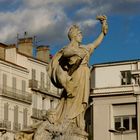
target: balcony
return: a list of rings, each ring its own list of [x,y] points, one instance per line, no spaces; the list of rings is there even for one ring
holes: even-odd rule
[[[51,89],[49,88],[51,87],[44,83],[43,84],[39,81],[32,79],[30,79],[29,82],[29,87],[34,91],[40,92],[40,93],[51,96],[56,98],[60,98],[60,94],[62,90],[60,89],[55,88],[55,87]]]
[[[13,129],[14,131],[18,131],[21,130],[21,124],[19,123],[15,123],[14,121],[13,125]]]
[[[39,119],[37,120],[42,120],[43,119],[42,114],[43,116],[42,112],[43,111],[35,108],[32,108],[32,118]]]
[[[29,82],[29,87],[32,88],[38,88],[38,81],[34,79],[30,79]]]
[[[0,128],[3,129],[9,129],[10,131],[11,127],[11,122],[6,120],[0,120]]]
[[[28,127],[27,124],[23,124],[22,127],[22,129],[26,129]]]
[[[0,95],[6,97],[16,100],[22,101],[27,103],[31,104],[32,98],[30,93],[20,90],[11,88],[12,87],[5,86],[7,87],[4,87],[0,88],[1,92],[0,90]]]

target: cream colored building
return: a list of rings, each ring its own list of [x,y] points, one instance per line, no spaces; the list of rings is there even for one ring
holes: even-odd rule
[[[92,136],[93,140],[140,140],[140,76],[140,60],[130,60],[132,61],[127,61],[108,63],[98,64],[94,65],[91,71],[91,96],[90,96],[93,102],[92,107],[92,116],[93,120],[91,125],[93,126],[92,130]]]
[[[18,40],[17,45],[8,45],[0,43],[0,100],[0,131],[1,133],[0,140],[13,140],[13,136],[14,132],[27,127],[29,125],[42,119],[42,114],[47,110],[56,106],[58,102],[60,96],[59,95],[60,91],[53,86],[48,76],[46,71],[48,64],[50,60],[49,55],[49,50],[48,46],[38,46],[37,49],[36,59],[33,55],[33,42],[32,38],[24,38]]]

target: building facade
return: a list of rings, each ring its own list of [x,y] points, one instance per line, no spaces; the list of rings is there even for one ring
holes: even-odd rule
[[[0,43],[0,107],[0,140],[13,140],[15,132],[25,128],[30,125],[41,120],[46,111],[51,108],[55,108],[59,101],[61,91],[54,87],[49,78],[46,70],[50,60],[49,55],[50,55],[48,46],[38,46],[36,50],[36,57],[33,56],[33,51],[34,47],[32,38],[23,38],[19,39],[16,45],[8,45]],[[96,140],[140,140],[140,60],[130,60],[132,61],[115,62],[111,63],[97,64],[92,67],[91,72],[91,84],[90,105],[87,110],[86,121],[86,129],[90,134],[89,139]]]
[[[93,140],[140,140],[140,78],[140,60],[132,60],[130,61],[116,62],[110,63],[98,64],[94,65],[91,71],[91,93],[90,97],[92,100],[92,108],[91,106],[92,114],[92,136]]]
[[[51,108],[55,108],[59,100],[60,96],[60,91],[53,86],[48,76],[47,71],[48,62],[50,61],[49,54],[49,50],[48,46],[40,46],[37,48],[36,57],[33,56],[33,43],[32,38],[23,38],[18,40],[17,45],[8,45],[0,43],[0,49],[1,53],[0,60],[0,113],[0,130],[1,134],[0,139],[3,140],[13,140],[14,134],[15,132],[25,128],[29,125],[38,121],[42,120],[42,116],[47,110]]]

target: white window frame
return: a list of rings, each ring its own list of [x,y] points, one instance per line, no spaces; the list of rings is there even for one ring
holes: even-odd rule
[[[124,132],[128,132],[135,131],[138,129],[136,128],[137,129],[132,129],[132,118],[136,118],[137,120],[136,115],[125,115],[123,116],[114,116],[114,129],[116,129],[115,126],[115,120],[116,118],[120,118],[121,120],[121,126],[119,127],[124,127],[123,120],[126,116],[127,117],[129,118],[129,130],[125,130]]]

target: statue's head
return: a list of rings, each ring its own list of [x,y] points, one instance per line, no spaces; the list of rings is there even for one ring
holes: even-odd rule
[[[47,115],[47,119],[52,123],[54,123],[56,120],[56,110],[52,109],[49,109],[46,114]]]
[[[68,37],[70,41],[73,40],[74,40],[80,43],[82,42],[82,33],[79,27],[80,26],[74,25],[72,25],[69,30],[68,33]]]

